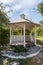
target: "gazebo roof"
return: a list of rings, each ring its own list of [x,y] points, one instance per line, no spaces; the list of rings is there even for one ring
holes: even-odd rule
[[[13,25],[16,27],[20,27],[18,28],[23,27],[23,23],[24,25],[25,23],[26,27],[31,27],[29,28],[36,26],[34,25],[39,26],[41,25],[36,23],[35,23],[27,19],[26,19],[24,14],[21,14],[20,16],[21,18],[9,23],[10,26],[14,26]]]
[[[21,18],[16,20],[12,22],[9,23],[21,23],[25,22],[32,23],[30,20],[26,19],[23,19]]]

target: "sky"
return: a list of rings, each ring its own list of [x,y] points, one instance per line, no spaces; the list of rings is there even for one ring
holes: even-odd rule
[[[15,21],[16,19],[20,18],[20,14],[25,14],[27,19],[28,19],[34,22],[39,23],[39,21],[43,20],[43,16],[38,12],[37,7],[40,2],[43,2],[43,0],[0,0],[0,2],[2,2],[5,7],[5,11],[6,11],[9,17],[11,22]],[[9,14],[8,11],[11,11]]]

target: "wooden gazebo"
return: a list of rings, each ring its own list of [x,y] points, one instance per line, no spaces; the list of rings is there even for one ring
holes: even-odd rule
[[[10,28],[10,45],[24,45],[25,48],[26,46],[27,41],[30,42],[28,41],[33,42],[34,42],[35,46],[36,44],[36,26],[39,26],[39,24],[34,23],[27,19],[26,19],[24,14],[21,14],[20,16],[21,18],[13,22],[11,22],[8,24]],[[14,35],[13,33],[13,29],[14,31],[17,27],[20,31],[21,29],[21,33],[23,29],[23,34],[21,35]],[[28,35],[25,34],[25,29],[30,29],[30,34]],[[34,35],[32,35],[32,31],[34,28]]]

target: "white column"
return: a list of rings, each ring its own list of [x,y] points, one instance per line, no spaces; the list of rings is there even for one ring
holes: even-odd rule
[[[22,34],[22,28],[21,30],[21,36]]]
[[[34,32],[34,43],[36,46],[36,27],[35,25]]]
[[[13,35],[13,29],[12,31],[12,37]]]
[[[30,41],[32,42],[33,41],[32,36],[32,30],[30,33]]]
[[[12,40],[11,39],[11,31],[12,33],[11,28],[10,26],[10,45]]]
[[[24,25],[24,48],[25,46],[25,23]]]

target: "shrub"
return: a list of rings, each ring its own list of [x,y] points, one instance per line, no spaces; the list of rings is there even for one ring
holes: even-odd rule
[[[43,45],[43,41],[37,40],[37,44]]]
[[[16,52],[26,52],[27,50],[27,49],[21,46],[12,46],[12,47],[15,53]]]
[[[1,29],[0,40],[0,44],[4,44],[9,42],[9,29]]]

